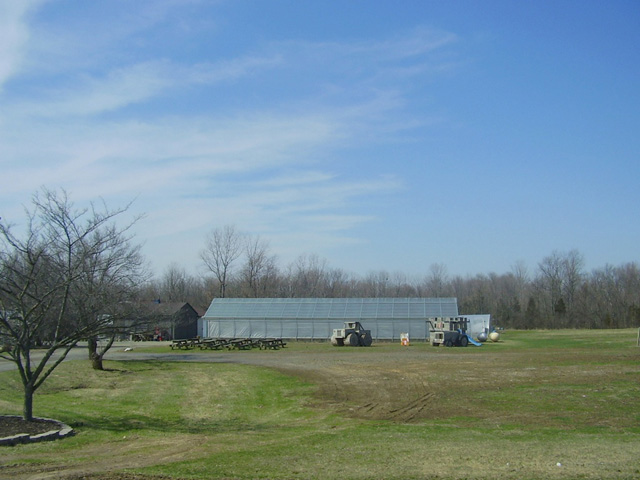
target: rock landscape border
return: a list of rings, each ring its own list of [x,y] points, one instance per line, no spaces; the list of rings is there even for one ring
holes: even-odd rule
[[[51,441],[68,437],[74,435],[74,430],[69,426],[63,423],[53,419],[41,418],[35,418],[37,419],[51,424],[55,427],[50,430],[43,433],[33,435],[27,433],[23,433],[7,437],[0,438],[0,446],[14,446],[20,444],[33,443],[45,441]],[[3,417],[16,418],[21,418],[23,417],[12,415],[3,415]]]

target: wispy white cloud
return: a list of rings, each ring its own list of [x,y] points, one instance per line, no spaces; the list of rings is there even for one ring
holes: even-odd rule
[[[35,101],[20,102],[19,107],[22,115],[26,116],[47,117],[60,119],[69,116],[75,116],[94,115],[106,112],[114,111],[159,95],[173,84],[170,65],[166,62],[160,61],[153,61],[115,69],[102,78],[84,76],[74,85],[47,92],[47,98],[40,98]]]
[[[306,54],[312,52],[316,55],[308,60],[318,60],[323,63],[326,59],[334,60],[342,58],[347,58],[353,60],[360,65],[371,62],[381,62],[396,61],[413,57],[422,56],[442,49],[456,43],[459,39],[455,34],[442,30],[423,27],[418,27],[405,33],[384,39],[367,39],[348,41],[321,41],[317,42],[305,41],[285,41],[273,44],[278,48],[284,47],[285,50],[304,52]]]
[[[148,213],[137,229],[156,257],[180,236],[185,249],[175,255],[197,257],[198,244],[211,227],[229,222],[277,240],[281,252],[297,246],[305,251],[321,251],[328,246],[351,245],[361,241],[354,232],[361,225],[378,220],[368,200],[402,191],[403,181],[379,171],[340,174],[338,150],[390,138],[424,123],[402,115],[406,102],[401,85],[388,81],[390,70],[407,67],[407,78],[414,62],[428,61],[423,56],[456,40],[446,33],[417,30],[406,36],[375,42],[325,43],[292,42],[267,44],[249,53],[227,58],[185,58],[141,55],[140,59],[113,52],[135,38],[137,32],[164,20],[173,2],[139,24],[126,22],[111,33],[101,30],[89,42],[105,61],[103,66],[83,59],[88,53],[78,40],[89,37],[87,29],[80,29],[80,37],[62,35],[52,61],[42,67],[35,61],[44,59],[43,42],[52,32],[40,32],[29,57],[21,58],[29,33],[20,12],[11,23],[23,31],[12,40],[5,79],[16,73],[15,64],[25,61],[32,69],[23,73],[34,84],[12,96],[0,99],[0,167],[4,173],[0,199],[4,217],[16,213],[18,203],[43,185],[66,188],[78,202],[104,197],[110,204],[121,204],[135,198],[134,209]],[[283,89],[301,90],[282,102],[263,101],[259,108],[248,104],[229,110],[205,99],[219,87],[243,80],[258,91],[264,79]],[[192,110],[173,107],[171,98],[190,91],[205,98]],[[71,46],[70,51],[57,51],[64,44]],[[258,98],[268,98],[271,91],[261,92]],[[40,75],[53,81],[37,83]]]
[[[427,71],[434,71],[452,63],[451,58],[446,54],[459,40],[457,36],[449,32],[425,28],[417,28],[402,35],[382,40],[369,40],[342,42],[333,41],[329,42],[289,41],[272,44],[270,48],[274,49],[284,55],[297,66],[303,66],[311,76],[317,76],[318,81],[335,80],[339,85],[361,88],[364,82],[375,80],[378,82],[387,81],[399,82]],[[346,78],[348,82],[337,81]]]
[[[86,184],[92,192],[124,192],[129,189],[136,194],[161,188],[177,181],[198,185],[212,181],[217,175],[247,173],[300,162],[310,150],[330,141],[334,127],[329,119],[313,116],[303,117],[297,116],[289,117],[258,114],[239,118],[166,118],[152,123],[129,121],[118,123],[85,124],[74,122],[30,124],[26,122],[6,126],[0,133],[1,151],[5,153],[0,161],[5,166],[6,194],[26,187],[25,182],[37,187],[41,183],[66,184],[83,191]],[[15,161],[17,157],[31,160],[27,162]]]
[[[58,0],[1,0],[10,4],[33,4],[34,15],[30,18],[29,31],[29,56],[22,59],[23,63],[30,73],[41,76],[55,75],[61,72],[91,71],[95,72],[107,70],[114,64],[133,64],[140,58],[163,58],[167,55],[158,54],[155,48],[166,42],[171,42],[180,31],[190,31],[194,36],[201,31],[210,31],[216,28],[209,18],[200,19],[197,12],[204,4],[215,5],[216,1],[204,0],[138,0],[134,2],[87,2],[81,1],[76,3]]]
[[[82,74],[62,87],[41,89],[37,98],[22,99],[7,106],[13,108],[15,116],[30,117],[54,117],[58,119],[68,116],[86,116],[112,112],[159,97],[173,93],[177,90],[199,84],[211,85],[221,82],[252,74],[261,69],[270,68],[278,64],[280,60],[274,57],[266,58],[249,57],[214,63],[198,64],[194,66],[175,64],[167,60],[153,60],[114,69],[101,76]]]
[[[457,41],[458,37],[450,32],[424,27],[420,27],[401,35],[379,41],[356,41],[349,43],[329,43],[323,44],[345,56],[372,60],[376,62],[391,62],[425,55],[449,46]]]
[[[0,93],[4,83],[16,73],[20,69],[24,56],[24,52],[29,36],[29,30],[27,22],[27,14],[43,1],[26,0],[22,1],[4,0],[0,0]]]
[[[271,55],[262,57],[256,56],[251,56],[233,59],[216,63],[203,63],[195,65],[192,69],[182,69],[180,72],[183,82],[203,83],[208,84],[231,80],[250,75],[260,72],[266,68],[273,68],[283,64],[283,58],[279,55]]]
[[[319,182],[328,181],[336,177],[335,175],[325,172],[309,170],[309,171],[290,173],[267,179],[258,181],[255,185],[261,187],[281,188],[293,185],[303,185],[316,184]]]

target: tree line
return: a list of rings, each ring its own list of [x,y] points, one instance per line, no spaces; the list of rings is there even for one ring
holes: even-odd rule
[[[150,281],[141,293],[150,298],[160,298],[170,301],[188,301],[194,306],[206,308],[214,297],[457,297],[460,314],[490,313],[495,323],[505,328],[522,329],[593,328],[623,328],[640,326],[640,267],[634,262],[616,266],[609,265],[586,272],[584,256],[577,250],[555,251],[545,257],[531,270],[522,262],[515,263],[509,272],[501,274],[491,273],[472,276],[449,276],[445,264],[431,264],[422,277],[410,277],[400,272],[376,271],[360,276],[329,266],[327,261],[313,254],[302,255],[288,265],[282,266],[271,252],[269,243],[258,236],[242,234],[233,225],[215,228],[208,234],[200,258],[208,274],[194,275],[177,264],[171,264],[160,277]]]
[[[552,253],[540,261],[531,273],[523,263],[518,263],[506,274],[481,274],[471,277],[449,276],[445,264],[432,264],[423,277],[410,279],[405,274],[380,271],[358,276],[330,266],[316,255],[302,255],[286,266],[281,266],[266,241],[257,236],[243,234],[231,225],[215,228],[207,236],[200,257],[207,274],[195,275],[174,263],[157,279],[149,275],[141,249],[130,232],[137,218],[123,225],[119,221],[129,207],[110,209],[103,203],[77,208],[64,191],[58,192],[44,189],[33,197],[31,208],[27,209],[24,231],[17,232],[13,225],[0,218],[0,358],[14,362],[24,387],[23,418],[33,419],[33,395],[78,343],[86,340],[90,359],[95,369],[102,369],[102,358],[117,335],[146,324],[144,305],[153,299],[188,303],[204,309],[216,297],[457,297],[460,314],[486,313],[493,315],[494,323],[507,328],[620,328],[640,326],[640,269],[636,263],[603,267],[586,273],[583,255],[576,250]],[[98,349],[98,338],[108,340]]]

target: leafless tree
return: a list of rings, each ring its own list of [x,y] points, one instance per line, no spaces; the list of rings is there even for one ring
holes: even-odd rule
[[[439,263],[435,263],[429,266],[429,273],[424,282],[426,292],[428,292],[428,296],[437,297],[444,297],[450,295],[452,291],[448,288],[449,282],[449,278],[446,265]]]
[[[399,271],[395,271],[391,276],[390,281],[391,296],[398,298],[403,297],[413,297],[417,296],[417,290],[416,282],[409,279],[409,277],[404,273]]]
[[[331,298],[332,297],[338,298],[343,297],[349,297],[353,296],[357,293],[353,277],[341,269],[330,269],[326,275],[326,296]]]
[[[140,315],[137,300],[138,285],[147,278],[144,260],[139,246],[132,243],[133,238],[126,233],[131,225],[121,228],[113,224],[105,225],[90,236],[91,252],[79,258],[81,275],[70,291],[70,315],[75,315],[82,324],[90,323],[96,316],[100,316],[106,320],[110,327],[87,337],[89,358],[94,369],[103,370],[103,359],[118,335],[128,333],[128,329],[144,321]],[[98,344],[99,337],[107,342]],[[93,210],[92,214],[95,219],[97,212]]]
[[[565,300],[568,316],[573,328],[575,319],[577,303],[577,298],[579,291],[584,279],[584,258],[581,253],[574,249],[565,254],[563,264],[563,274],[564,278],[563,285],[563,296]]]
[[[550,255],[544,258],[539,264],[539,275],[537,279],[538,289],[546,301],[547,311],[554,320],[555,327],[569,327],[575,313],[575,298],[583,278],[584,257],[576,250],[572,250],[566,253],[555,251]]]
[[[191,275],[182,267],[175,262],[170,264],[164,272],[159,283],[158,296],[162,301],[177,302],[193,302],[198,295],[197,291],[199,287],[198,282],[195,277]]]
[[[224,299],[227,288],[233,273],[233,263],[242,255],[244,239],[242,234],[238,232],[234,226],[228,225],[221,228],[216,228],[207,235],[205,248],[201,252],[200,257],[206,266],[215,276],[219,283],[219,296]]]
[[[314,254],[310,255],[303,254],[298,257],[289,268],[290,273],[291,288],[294,297],[321,297],[325,296],[327,261]]]
[[[538,265],[539,273],[537,280],[539,294],[545,302],[547,312],[551,317],[560,312],[564,302],[561,302],[562,294],[563,270],[563,262],[562,253],[555,251],[550,255],[544,258]]]
[[[520,304],[522,307],[526,304],[530,294],[530,277],[528,269],[524,261],[520,260],[511,266],[511,270],[514,279],[516,292],[515,293]]]
[[[582,289],[583,293],[582,304],[582,315],[590,322],[585,326],[591,328],[615,328],[636,327],[640,325],[640,267],[635,263],[628,263],[617,267],[607,265],[592,272],[585,281]]]
[[[362,291],[364,296],[378,298],[390,296],[390,273],[384,270],[371,272],[366,275],[362,283]]]
[[[93,338],[113,332],[118,312],[117,304],[132,296],[141,264],[138,247],[133,246],[127,233],[128,225],[121,230],[114,225],[115,219],[129,208],[109,210],[105,207],[97,210],[93,205],[84,209],[75,209],[65,191],[59,194],[45,189],[39,194],[34,195],[32,210],[27,212],[27,226],[23,236],[15,234],[10,225],[0,222],[0,341],[2,345],[1,357],[16,363],[24,389],[23,416],[25,420],[33,420],[33,395],[80,340]],[[35,347],[43,347],[37,360],[33,355]]]
[[[241,272],[241,276],[244,288],[253,297],[257,297],[268,290],[268,282],[272,279],[276,263],[276,257],[270,254],[268,242],[262,239],[258,236],[247,237],[245,244],[245,263]]]

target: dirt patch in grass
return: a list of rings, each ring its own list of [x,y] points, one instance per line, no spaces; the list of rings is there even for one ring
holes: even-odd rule
[[[530,352],[500,354],[497,346],[493,346],[494,355],[466,349],[395,348],[388,346],[380,348],[361,349],[357,352],[336,352],[332,354],[319,351],[292,354],[278,358],[247,356],[243,361],[270,366],[318,385],[313,407],[331,409],[342,415],[365,419],[412,423],[423,421],[467,417],[479,422],[490,420],[495,424],[515,422],[537,428],[544,425],[571,428],[602,425],[602,416],[592,415],[603,402],[615,400],[606,396],[607,387],[618,381],[629,382],[629,375],[639,376],[637,367],[630,365],[619,365],[615,361],[586,367],[573,364],[572,358],[576,351],[554,352],[549,359],[543,352],[530,359]],[[563,411],[572,400],[577,408],[568,415],[573,418],[570,424],[547,414],[547,409]],[[528,411],[519,404],[523,389],[534,396]],[[546,393],[544,398],[535,397],[537,389]],[[502,399],[500,405],[492,400],[496,396]]]

